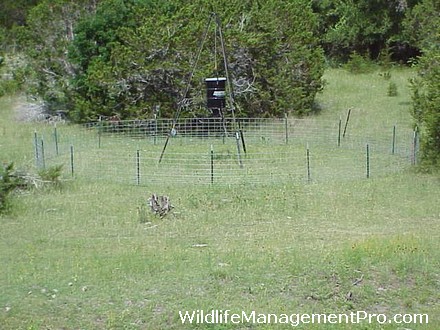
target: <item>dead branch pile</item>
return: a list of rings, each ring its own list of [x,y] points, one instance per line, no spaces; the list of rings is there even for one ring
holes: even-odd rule
[[[148,199],[148,203],[150,207],[152,212],[160,216],[160,217],[164,217],[168,212],[170,212],[173,207],[170,202],[170,201],[169,197],[164,195],[160,196],[155,195],[157,194],[152,194],[152,196]]]

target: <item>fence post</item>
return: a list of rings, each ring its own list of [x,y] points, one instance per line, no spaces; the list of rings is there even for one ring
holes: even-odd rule
[[[57,128],[55,123],[54,131],[54,135],[55,147],[56,154],[58,157],[59,153],[58,139]]]
[[[37,132],[35,130],[34,133],[34,138],[35,154],[35,164],[38,169],[39,166],[39,152]]]
[[[341,144],[341,134],[342,120],[341,115],[339,119],[338,130],[338,148]]]
[[[351,107],[348,111],[348,112],[344,128],[343,135],[342,137],[345,138],[346,132],[346,131],[350,117],[351,111],[352,110]]]
[[[243,168],[243,165],[241,157],[240,144],[240,135],[239,131],[236,131],[235,135],[237,148],[237,155],[240,167],[241,168]]]
[[[70,158],[71,172],[72,178],[74,175],[74,148],[72,144],[70,147]]]
[[[214,156],[213,145],[211,145],[210,154],[210,159],[211,171],[210,175],[211,179],[211,184],[215,183],[214,182]]]
[[[395,150],[396,134],[396,125],[394,125],[393,128],[392,143],[392,153],[393,155],[395,154]]]
[[[157,141],[158,126],[157,119],[157,113],[154,113],[154,131],[153,144],[156,145]]]
[[[41,138],[41,155],[42,167],[44,170],[46,166],[45,165],[45,158],[44,143],[43,138]]]
[[[101,137],[103,128],[102,123],[102,121],[99,122],[98,131],[98,147],[100,150],[101,146]]]
[[[246,156],[247,151],[246,150],[246,146],[244,137],[244,133],[243,133],[242,129],[239,129],[239,131],[240,135],[243,148],[243,150]]]
[[[366,177],[369,178],[370,178],[370,155],[369,144],[367,144],[366,147]]]
[[[307,165],[307,180],[309,184],[311,182],[311,178],[310,161],[310,152],[308,142],[307,145],[306,151]]]
[[[136,171],[137,185],[140,185],[140,152],[138,148],[136,155]]]
[[[417,158],[418,140],[418,128],[416,128],[413,133],[413,150],[412,161],[412,165],[416,165],[417,163]]]
[[[288,144],[288,137],[289,139],[288,132],[288,117],[286,112],[284,117],[285,127],[285,143]]]

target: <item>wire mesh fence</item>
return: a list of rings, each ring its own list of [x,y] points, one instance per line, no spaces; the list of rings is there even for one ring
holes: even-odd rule
[[[390,124],[381,124],[349,123],[347,119],[332,120],[280,118],[275,119],[257,118],[237,118],[237,125],[233,125],[232,119],[210,118],[179,119],[175,126],[174,134],[180,143],[190,144],[194,143],[198,144],[204,139],[225,140],[229,137],[234,137],[237,130],[235,126],[242,132],[247,143],[267,144],[312,143],[318,145],[341,146],[355,148],[368,142],[373,143],[384,148],[386,152],[393,150],[394,153],[405,153],[411,142],[412,131],[404,125]],[[160,140],[168,136],[173,126],[173,119],[152,119],[151,120],[111,121],[104,121],[89,123],[83,126],[89,131],[95,133],[99,142],[108,137],[123,139],[125,138],[138,139],[154,144],[160,143]]]
[[[417,161],[418,137],[411,129],[401,125],[376,125],[368,127],[355,123],[349,125],[347,120],[324,121],[317,119],[303,119],[281,118],[277,119],[239,118],[235,126],[232,121],[218,118],[181,119],[175,125],[165,151],[164,144],[173,126],[172,120],[126,121],[111,121],[90,123],[82,126],[71,126],[47,127],[34,135],[35,165],[40,167],[63,164],[70,174],[76,177],[142,185],[153,183],[174,184],[230,184],[253,183],[321,182],[374,177],[400,171]],[[165,154],[159,163],[159,156],[163,150]]]

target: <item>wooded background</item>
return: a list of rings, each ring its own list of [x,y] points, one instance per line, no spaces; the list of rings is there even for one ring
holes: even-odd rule
[[[81,122],[94,120],[101,116],[117,116],[122,119],[135,118],[151,118],[156,105],[160,105],[162,118],[173,116],[180,100],[210,15],[214,11],[221,19],[230,72],[240,116],[253,117],[281,116],[285,113],[301,115],[311,113],[319,108],[314,97],[326,85],[321,76],[328,65],[336,66],[350,63],[353,71],[362,71],[362,63],[374,61],[385,67],[395,62],[408,66],[418,64],[418,75],[412,80],[415,124],[429,136],[423,143],[437,154],[440,147],[439,83],[440,2],[433,0],[367,0],[311,1],[301,0],[279,1],[231,1],[213,3],[203,0],[189,2],[180,0],[165,1],[149,0],[54,0],[5,0],[0,3],[0,65],[4,66],[0,88],[0,95],[21,89],[43,101],[48,112],[64,110],[72,121]],[[203,78],[224,75],[219,44],[212,29],[208,33],[192,83],[184,116],[205,116]]]

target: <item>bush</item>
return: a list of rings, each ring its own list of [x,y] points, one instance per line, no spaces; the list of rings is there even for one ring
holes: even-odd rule
[[[29,74],[25,68],[25,64],[23,60],[20,56],[9,56],[1,57],[0,55],[0,97],[6,95],[11,95],[16,93],[22,90],[25,82]]]
[[[429,167],[440,168],[440,51],[427,52],[420,58],[420,62],[418,68],[418,77],[412,80],[411,85],[413,93],[412,98],[413,103],[412,112],[415,123],[421,132],[421,144],[422,160],[423,164]]]
[[[350,58],[346,64],[345,64],[344,68],[350,72],[355,74],[371,72],[374,68],[372,61],[355,52],[353,52],[350,56]]]
[[[391,78],[391,73],[389,71],[385,71],[385,72],[378,74],[384,78],[384,80],[390,80]]]
[[[62,173],[63,165],[57,165],[48,168],[39,170],[38,173],[39,176],[43,182],[44,183],[49,184],[53,186],[58,187],[61,185],[61,177]]]
[[[13,162],[8,164],[3,164],[0,168],[0,213],[6,213],[10,208],[10,196],[12,192],[23,184],[23,180],[18,176],[16,174],[14,170],[14,166]]]
[[[19,83],[17,81],[13,80],[6,80],[6,79],[0,81],[0,97],[6,95],[11,95],[16,93],[20,91],[21,88]]]
[[[397,84],[394,82],[390,82],[388,86],[387,95],[391,97],[394,97],[398,95]]]
[[[40,170],[37,176],[15,170],[13,163],[8,163],[0,167],[0,214],[10,211],[11,205],[11,194],[18,189],[22,190],[33,189],[42,189],[46,187],[52,187],[59,188],[61,185],[61,178],[63,165],[59,165]]]

